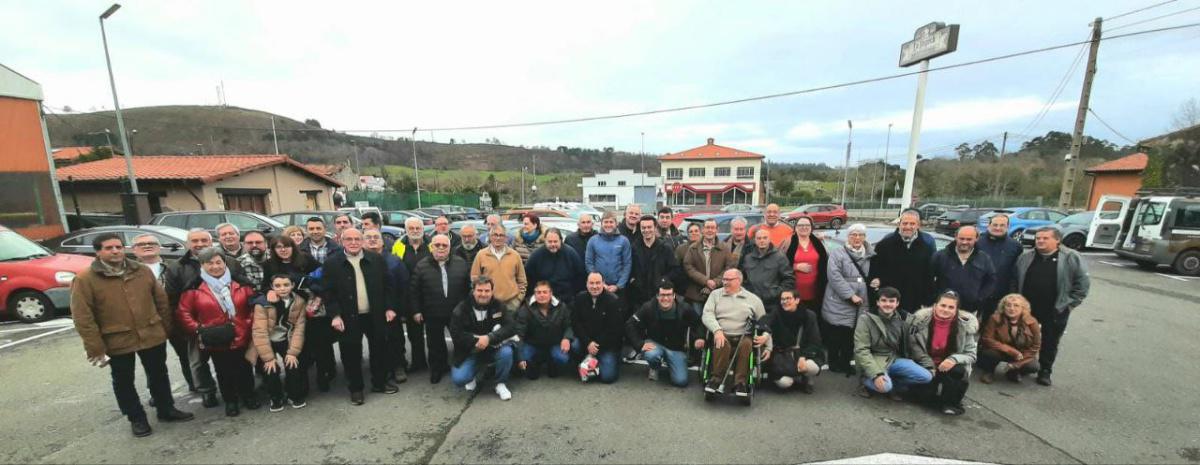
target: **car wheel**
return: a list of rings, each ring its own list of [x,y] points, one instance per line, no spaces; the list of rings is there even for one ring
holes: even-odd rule
[[[1188,276],[1196,276],[1200,275],[1200,250],[1192,249],[1179,254],[1174,262],[1173,267],[1177,273]]]
[[[1141,269],[1153,271],[1153,270],[1157,269],[1157,263],[1152,261],[1142,260],[1135,260],[1136,265]]]
[[[47,320],[55,315],[56,310],[52,302],[48,297],[41,293],[36,291],[23,291],[14,294],[9,300],[8,305],[9,313],[25,323],[33,323]]]
[[[830,220],[829,224],[832,229],[836,229],[840,227],[843,223],[843,222],[844,221],[839,218],[834,218]]]
[[[1017,229],[1010,233],[1010,237],[1015,240],[1020,241],[1024,233],[1024,229]]]
[[[1081,251],[1084,249],[1085,239],[1082,234],[1071,234],[1064,238],[1062,242],[1063,245],[1077,251]]]

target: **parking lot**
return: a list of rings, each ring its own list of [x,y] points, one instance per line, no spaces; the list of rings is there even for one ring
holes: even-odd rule
[[[581,385],[576,378],[512,382],[513,400],[500,402],[486,382],[476,395],[453,389],[447,381],[431,386],[425,376],[414,376],[395,396],[369,395],[365,406],[352,407],[340,380],[331,393],[314,395],[306,409],[270,414],[263,408],[229,420],[220,408],[205,409],[186,390],[172,355],[171,375],[181,408],[198,413],[195,421],[181,424],[156,424],[154,436],[135,440],[116,409],[107,372],[87,365],[78,339],[64,318],[35,326],[11,323],[0,325],[0,410],[5,412],[0,434],[6,439],[0,462],[187,463],[336,463],[363,462],[644,463],[691,462],[716,463],[792,463],[844,459],[886,453],[987,462],[1022,463],[1200,463],[1200,397],[1196,396],[1200,370],[1192,355],[1200,352],[1200,340],[1196,336],[1200,280],[1141,269],[1106,252],[1087,252],[1093,285],[1090,297],[1072,318],[1051,388],[998,381],[991,385],[971,383],[965,416],[950,418],[919,406],[855,396],[855,379],[829,374],[818,377],[814,395],[760,390],[750,408],[724,403],[706,404],[696,383],[684,390],[647,382],[643,366],[626,365],[616,385]]]

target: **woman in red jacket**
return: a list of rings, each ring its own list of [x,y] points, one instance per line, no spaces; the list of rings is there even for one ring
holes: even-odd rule
[[[254,385],[251,368],[244,355],[251,336],[253,287],[249,284],[234,280],[221,252],[215,247],[202,250],[197,257],[202,269],[199,279],[193,282],[181,295],[177,310],[177,319],[185,332],[192,337],[198,337],[201,342],[201,350],[210,355],[214,365],[227,416],[240,415],[239,398],[247,409],[257,409],[260,405],[253,393]]]

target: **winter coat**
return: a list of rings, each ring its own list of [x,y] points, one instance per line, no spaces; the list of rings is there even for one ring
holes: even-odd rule
[[[465,244],[460,244],[452,248],[452,254],[458,256],[464,260],[468,265],[474,262],[475,256],[482,250],[489,245],[481,240],[476,240],[474,247],[467,248]]]
[[[447,289],[444,293],[441,267],[434,257],[428,257],[419,262],[409,280],[409,292],[412,314],[420,313],[426,319],[434,318],[448,320],[452,317],[453,311],[462,301],[471,299],[470,271],[469,265],[458,256],[451,255],[446,263]]]
[[[328,259],[329,257],[341,252],[342,248],[338,243],[331,239],[327,238],[325,242],[325,246],[327,250],[325,258]],[[301,243],[296,246],[298,250],[309,254],[312,258],[311,247],[312,244],[310,239],[306,237]],[[322,264],[320,261],[318,265]]]
[[[193,254],[189,252],[177,260],[167,264],[163,281],[165,290],[173,313],[177,308],[180,297],[185,290],[196,281],[200,279],[201,268],[200,264]],[[234,279],[243,275],[240,265],[236,260],[225,260],[226,265]]]
[[[285,274],[290,277],[294,288],[298,287],[302,278],[303,278],[321,265],[305,253],[305,257],[304,262],[304,266],[297,266],[295,261],[284,263],[273,257],[265,262],[263,266],[264,276],[263,282],[259,289],[260,294],[271,290],[271,285],[272,277],[278,274]],[[307,287],[311,289],[312,283],[307,283]]]
[[[681,269],[670,247],[660,239],[656,238],[654,242],[650,247],[646,246],[644,240],[640,240],[632,246],[632,269],[631,276],[627,289],[630,302],[637,305],[655,298],[660,282],[664,279],[674,282]]]
[[[527,261],[532,253],[540,247],[544,245],[546,228],[543,226],[538,226],[539,233],[536,239],[531,242],[526,242],[522,236],[523,229],[518,230],[513,236],[512,248],[517,251],[523,261]]]
[[[255,301],[252,322],[252,343],[246,353],[246,359],[252,363],[261,361],[265,364],[273,363],[280,354],[275,353],[272,343],[272,333],[278,329],[276,324],[278,320],[279,303],[273,304],[266,301],[265,297],[260,297]],[[287,320],[290,326],[286,339],[288,344],[286,355],[299,356],[304,346],[306,322],[306,301],[300,296],[293,294],[291,305],[288,309]]]
[[[686,235],[681,233],[677,227],[673,224],[667,228],[658,228],[658,238],[673,251],[681,244],[685,243],[687,240]]]
[[[670,312],[664,310],[659,306],[657,299],[645,302],[625,323],[625,332],[627,340],[634,349],[640,351],[643,345],[651,340],[667,349],[675,351],[686,351],[689,345],[694,345],[695,341],[704,340],[707,332],[699,317],[678,295]]]
[[[933,296],[931,261],[935,249],[919,235],[909,244],[905,243],[897,231],[880,240],[874,247],[875,254],[871,264],[868,281],[879,278],[881,287],[894,287],[900,292],[900,308],[910,313],[921,307],[932,304]]]
[[[977,349],[976,334],[979,328],[978,321],[974,315],[968,312],[959,310],[955,319],[955,323],[951,328],[947,359],[952,359],[959,365],[964,367],[969,378],[973,364],[977,358]],[[933,320],[933,308],[924,308],[913,314],[907,322],[906,341],[907,348],[911,359],[924,368],[934,370],[935,366],[930,351]]]
[[[406,235],[394,243],[391,249],[391,253],[402,260],[407,269],[411,272],[421,260],[432,255],[429,237],[423,237],[421,244],[415,247],[411,245],[409,237]]]
[[[626,288],[632,269],[632,250],[630,241],[623,235],[614,232],[613,234],[600,233],[587,242],[585,258],[585,268],[588,273],[598,272],[602,275],[606,285],[614,285],[621,289]]]
[[[632,227],[628,226],[623,219],[618,221],[617,232],[623,236],[632,244],[641,239],[641,234],[639,228],[636,224]]]
[[[854,327],[860,313],[864,312],[870,307],[869,284],[868,276],[873,272],[875,252],[870,243],[864,242],[865,253],[863,258],[853,258],[847,246],[836,248],[828,254],[828,281],[823,300],[822,316],[825,321],[833,325],[844,327]],[[856,295],[863,300],[855,305],[850,298]],[[868,275],[863,277],[858,268]]]
[[[481,275],[490,277],[493,282],[495,299],[503,303],[507,303],[513,300],[520,300],[525,297],[528,286],[528,281],[522,259],[514,249],[506,246],[503,252],[499,258],[493,253],[490,247],[477,254],[470,270],[470,279],[473,280]]]
[[[454,308],[448,329],[453,343],[453,366],[460,366],[471,354],[475,353],[476,336],[489,336],[489,348],[485,352],[493,349],[516,335],[516,327],[513,315],[498,301],[493,299],[485,306],[480,309],[487,309],[487,318],[481,320],[477,319],[474,310],[475,301],[472,297],[463,300]]]
[[[1018,318],[1016,323],[1017,329],[1015,337],[1010,331],[1010,324],[1002,309],[995,311],[985,323],[980,340],[983,349],[997,352],[1006,355],[1012,359],[1009,364],[1018,368],[1032,361],[1037,360],[1041,346],[1041,336],[1040,325],[1027,308]],[[1021,360],[1015,360],[1018,355],[1022,356]]]
[[[895,360],[905,356],[907,349],[905,338],[907,327],[901,314],[898,309],[889,318],[882,315],[876,307],[859,315],[854,334],[854,361],[860,375],[866,378],[873,378],[884,374]]]
[[[719,287],[722,283],[722,278],[724,271],[735,266],[736,262],[726,243],[717,240],[709,253],[709,260],[710,266],[706,271],[702,240],[690,245],[684,255],[683,267],[689,281],[684,297],[690,302],[697,303],[705,302],[712,291],[706,287],[708,280],[713,280]]]
[[[724,242],[732,257],[732,262],[737,263],[744,251],[754,247],[752,239],[748,236],[739,244],[735,244],[732,233]]]
[[[585,259],[587,251],[588,244],[592,238],[596,236],[597,232],[598,231],[594,230],[591,233],[585,234],[579,231],[571,234],[564,240],[565,245],[569,246],[578,254],[581,259]]]
[[[793,312],[789,312],[779,309],[763,318],[763,324],[770,333],[775,352],[779,352],[792,350],[796,351],[798,356],[811,360],[819,366],[825,363],[825,356],[817,319],[815,312],[806,308],[798,308]]]
[[[962,263],[958,256],[955,243],[951,243],[934,254],[931,264],[934,280],[934,295],[938,295],[947,290],[954,290],[959,296],[959,308],[979,314],[984,308],[993,292],[995,284],[995,271],[989,256],[977,250],[973,250],[966,263]]]
[[[620,350],[624,333],[624,327],[625,319],[620,300],[613,293],[603,292],[595,299],[589,292],[585,291],[576,295],[571,305],[572,324],[575,336],[585,350],[591,342],[596,342],[602,350]]]
[[[176,316],[183,333],[191,337],[198,337],[198,328],[223,325],[233,321],[235,337],[228,347],[204,347],[205,351],[211,352],[237,350],[244,350],[249,344],[253,310],[252,301],[255,292],[250,284],[235,278],[230,283],[231,295],[235,310],[235,317],[231,320],[222,308],[206,283],[198,277],[181,296]]]
[[[819,258],[816,272],[817,276],[815,290],[815,295],[811,307],[815,310],[820,311],[818,306],[823,303],[824,295],[828,282],[828,259],[829,255],[823,241],[814,235],[810,235],[810,247],[816,250]],[[794,265],[794,260],[799,244],[799,240],[797,235],[793,233],[792,238],[785,242],[787,244],[784,256],[793,267],[793,278],[795,274]]]
[[[544,246],[532,253],[526,262],[525,271],[527,281],[535,285],[541,281],[548,281],[555,297],[568,303],[579,292],[584,290],[586,279],[586,272],[581,258],[569,247],[563,246],[556,252],[552,252]]]
[[[322,268],[323,301],[328,317],[332,319],[344,315],[354,315],[358,313],[356,274],[345,253],[338,253],[327,258]],[[378,323],[377,328],[381,330],[385,320],[385,312],[390,309],[395,311],[400,308],[395,293],[390,290],[389,275],[386,262],[382,255],[363,250],[360,262],[368,299],[368,314]]]
[[[571,308],[566,304],[555,297],[550,301],[548,314],[544,315],[536,306],[536,301],[531,297],[517,312],[515,320],[516,324],[516,333],[520,336],[522,344],[528,344],[541,347],[550,346],[558,346],[563,339],[574,340],[571,313]]]
[[[779,309],[781,292],[786,289],[795,290],[795,281],[792,266],[790,262],[778,248],[769,244],[768,249],[764,252],[756,246],[751,246],[743,251],[738,266],[744,275],[743,286],[761,299],[769,313]]]
[[[411,307],[411,298],[409,297],[411,272],[404,264],[401,259],[392,254],[380,255],[384,259],[387,272],[386,288],[388,292],[395,303],[395,307],[391,308],[398,314],[404,316],[410,315],[413,310]]]
[[[124,273],[119,276],[106,275],[100,261],[96,259],[90,267],[77,275],[71,285],[70,307],[74,325],[83,342],[88,357],[113,356],[127,354],[157,346],[165,342],[174,321],[169,305],[167,296],[149,268],[126,258]]]
[[[983,306],[990,310],[994,309],[1001,298],[1013,288],[1013,277],[1016,259],[1025,251],[1019,242],[1007,236],[995,238],[985,233],[976,243],[976,250],[981,251],[988,255],[992,262],[995,273],[995,282],[992,295],[988,297]]]
[[[1086,265],[1079,253],[1067,247],[1059,247],[1057,262],[1057,288],[1055,308],[1059,313],[1078,307],[1088,295],[1090,288],[1090,279]],[[1015,277],[1013,285],[1017,292],[1022,292],[1026,273],[1034,258],[1034,254],[1040,253],[1035,249],[1030,249],[1017,258],[1014,271]]]

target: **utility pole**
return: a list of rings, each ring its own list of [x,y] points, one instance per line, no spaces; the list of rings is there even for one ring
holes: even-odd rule
[[[853,130],[852,120],[847,120],[849,130],[848,133],[848,140],[845,159],[843,185],[841,195],[841,204],[844,209],[846,205],[847,184],[849,180],[848,175],[849,163],[851,154],[852,140],[852,128]]]
[[[885,208],[885,201],[886,197],[885,193],[886,189],[886,176],[888,167],[887,160],[890,147],[890,137],[893,124],[889,122],[887,137],[885,144],[885,151],[883,161],[883,171],[881,181],[881,193],[880,208],[881,210]]]
[[[1006,146],[1008,137],[1008,133],[1006,130],[1003,134],[1002,144],[999,158],[1002,159],[1006,152]]]
[[[418,208],[422,208],[421,196],[419,180],[419,171],[417,163],[416,138],[417,127],[414,127],[412,132],[411,145],[413,156],[414,177],[416,189]]]
[[[1066,163],[1059,202],[1059,208],[1064,210],[1069,208],[1072,203],[1073,192],[1080,154],[1081,147],[1084,137],[1083,133],[1089,105],[1091,90],[1096,69],[1097,54],[1102,32],[1102,18],[1097,17],[1092,24],[1093,27],[1088,59],[1075,124],[1069,158]]]
[[[271,122],[272,134],[274,146],[274,151],[275,155],[279,155],[279,151],[277,135],[274,116],[272,114],[271,118]],[[360,167],[356,166],[357,171]],[[357,152],[356,157],[357,159]]]

